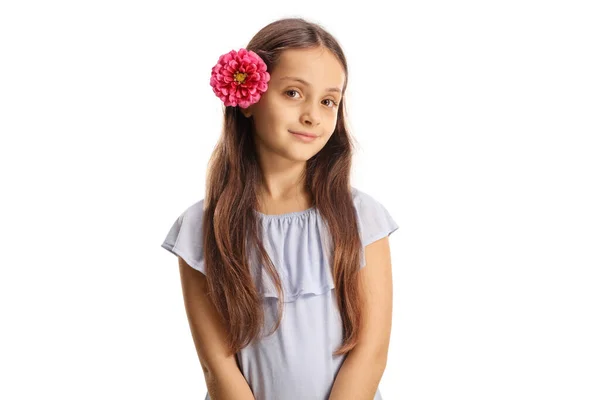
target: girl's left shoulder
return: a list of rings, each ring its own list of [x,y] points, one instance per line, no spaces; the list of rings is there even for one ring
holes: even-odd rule
[[[378,211],[387,211],[384,206],[381,202],[371,195],[351,185],[351,190],[353,201],[355,206],[359,212]]]
[[[357,217],[360,236],[363,247],[396,231],[399,227],[390,213],[382,203],[367,193],[352,186],[352,197],[357,213]],[[361,254],[361,269],[366,263],[363,251]]]

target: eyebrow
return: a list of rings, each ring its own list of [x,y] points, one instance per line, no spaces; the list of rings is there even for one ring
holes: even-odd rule
[[[312,86],[308,82],[300,78],[296,77],[289,76],[285,76],[279,79],[282,80],[292,80],[297,81],[309,87]],[[340,89],[336,87],[332,87],[325,90],[328,92],[337,92],[341,94],[341,89]]]

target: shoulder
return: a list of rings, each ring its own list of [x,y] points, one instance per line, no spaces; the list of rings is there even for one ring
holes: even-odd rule
[[[396,231],[399,227],[386,207],[377,199],[373,196],[357,188],[352,187],[352,197],[356,209],[359,232],[363,247],[375,241],[387,236]],[[361,256],[361,269],[366,263],[364,253]]]
[[[357,188],[351,185],[351,190],[352,196],[354,203],[357,207],[364,205],[369,206],[374,206],[379,202],[373,197],[364,191]]]
[[[204,198],[194,203],[181,212],[170,228],[162,244],[162,247],[174,254],[182,258],[192,267],[204,273],[204,259],[202,246],[203,242],[202,238],[203,228]]]
[[[202,235],[202,230],[204,211],[204,198],[187,207],[179,217],[177,221],[179,225],[179,231],[181,239],[193,241],[197,243],[199,242]]]
[[[204,211],[204,198],[192,204],[183,210],[179,215],[177,219],[174,224],[174,227],[178,227],[180,229],[183,227],[189,228],[190,226],[194,226],[201,225]]]
[[[352,186],[351,191],[354,205],[357,210],[359,217],[363,218],[366,216],[371,216],[378,215],[381,217],[387,217],[388,212],[385,206],[377,199],[368,193],[364,191]]]
[[[204,198],[190,205],[183,213],[182,216],[187,220],[191,222],[201,222],[204,214]]]

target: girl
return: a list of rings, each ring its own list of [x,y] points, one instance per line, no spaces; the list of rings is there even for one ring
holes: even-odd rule
[[[224,129],[208,165],[205,198],[188,207],[175,222],[161,246],[178,256],[186,311],[208,389],[205,399],[303,400],[382,399],[378,386],[386,364],[392,317],[391,261],[387,235],[399,228],[388,212],[376,199],[350,185],[352,146],[345,121],[344,96],[349,76],[345,56],[334,37],[316,24],[297,18],[277,20],[262,28],[243,49],[223,54],[213,69],[210,82],[215,94],[224,102]]]

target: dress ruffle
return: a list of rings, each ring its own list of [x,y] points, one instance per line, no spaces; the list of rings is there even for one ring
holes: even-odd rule
[[[335,288],[332,272],[332,248],[327,227],[316,208],[312,207],[303,211],[277,215],[267,215],[256,212],[262,224],[262,237],[264,245],[280,277],[284,293],[284,302],[293,302],[302,296],[323,294]],[[204,198],[189,207],[177,218],[164,241],[162,247],[185,260],[191,267],[205,274],[204,258],[202,246],[202,223]],[[362,244],[360,268],[365,266],[364,246],[384,237],[399,228],[385,207],[372,197],[356,188],[352,188],[353,201],[357,212],[357,221]],[[255,250],[250,255],[252,275],[258,290],[264,297],[278,298],[278,294],[266,268],[259,264]]]

